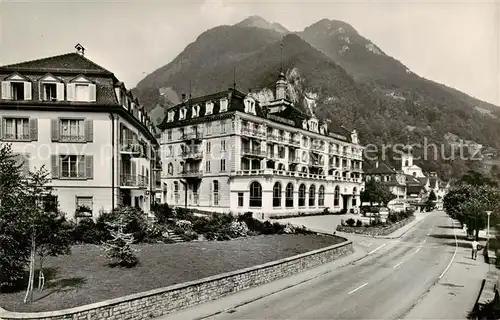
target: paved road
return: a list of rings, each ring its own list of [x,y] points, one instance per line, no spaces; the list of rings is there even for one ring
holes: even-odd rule
[[[217,315],[212,319],[398,319],[407,313],[448,267],[455,251],[455,238],[451,226],[452,220],[441,212],[436,212],[427,217],[400,239],[388,241],[376,248],[372,254],[354,264],[335,271],[308,282],[237,308],[226,313]]]

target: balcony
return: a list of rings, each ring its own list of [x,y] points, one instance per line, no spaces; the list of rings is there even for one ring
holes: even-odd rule
[[[203,154],[201,150],[201,148],[195,148],[197,149],[184,151],[181,153],[181,157],[186,160],[190,159],[193,160],[200,160],[203,158]]]
[[[127,154],[137,156],[141,155],[142,151],[141,145],[139,144],[137,140],[124,140],[120,142],[120,153],[123,154]]]
[[[8,140],[23,141],[29,141],[30,139],[30,135],[29,133],[25,134],[13,134],[5,133],[4,136],[4,140]]]
[[[311,160],[310,162],[310,166],[315,167],[323,167],[324,165],[324,163],[322,161],[318,160]]]
[[[188,133],[183,133],[181,136],[181,140],[201,140],[203,137],[203,133],[201,132],[186,132]]]
[[[125,188],[137,188],[142,189],[147,188],[147,177],[140,175],[125,174],[121,174],[120,177],[120,187]]]
[[[242,126],[241,132],[242,134],[247,136],[263,138],[264,136],[264,134],[259,130],[255,128],[243,127]]]
[[[156,159],[154,169],[153,167],[153,171],[161,171],[162,169],[162,164],[161,160]]]
[[[281,156],[277,153],[268,153],[267,156],[268,159],[277,160],[283,159],[284,158],[284,154],[283,157],[279,157]]]
[[[343,171],[351,171],[352,167],[348,165],[343,165],[342,168]]]
[[[243,148],[242,153],[243,156],[251,156],[264,158],[266,156],[265,152],[260,149],[256,148]]]
[[[182,170],[180,174],[183,178],[190,179],[201,179],[203,174],[202,173],[200,170]]]
[[[86,139],[85,135],[67,135],[61,134],[59,138],[59,141],[62,142],[85,142],[86,140]]]

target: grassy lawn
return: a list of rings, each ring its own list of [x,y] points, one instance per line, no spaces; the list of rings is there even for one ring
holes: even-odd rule
[[[73,246],[71,256],[48,257],[44,263],[46,282],[44,291],[40,292],[35,291],[35,302],[28,304],[22,304],[25,292],[0,293],[0,307],[10,311],[50,311],[78,306],[193,280],[269,262],[342,242],[342,238],[314,235],[269,235],[243,238],[220,242],[210,241],[169,244],[135,245],[140,264],[134,268],[112,268],[107,265],[108,262],[99,246],[87,245]]]

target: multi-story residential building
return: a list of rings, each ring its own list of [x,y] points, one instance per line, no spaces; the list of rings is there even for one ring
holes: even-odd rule
[[[359,206],[359,195],[363,186],[361,175],[363,147],[359,144],[356,132],[342,129],[342,134],[329,132],[326,124],[318,121],[314,116],[309,117],[294,106],[285,96],[286,78],[280,73],[276,88],[276,100],[261,104],[252,93],[246,94],[234,89],[187,100],[184,94],[181,103],[167,110],[165,118],[159,127],[163,130],[161,141],[163,172],[162,180],[166,191],[165,201],[170,204],[214,212],[230,212],[238,214],[250,211],[258,213],[264,217],[321,211],[328,207],[331,211],[356,210]]]
[[[109,210],[121,203],[138,206],[148,213],[155,189],[158,142],[152,134],[152,122],[133,94],[112,73],[84,57],[82,47],[77,45],[77,52],[9,65],[0,67],[1,89],[0,112],[0,143],[10,143],[26,173],[44,166],[50,172],[51,184],[54,188],[61,210],[71,217],[87,216],[96,217],[101,210]]]
[[[369,181],[371,179],[378,181],[387,186],[391,192],[395,195],[395,199],[391,200],[388,204],[388,208],[398,211],[406,208],[407,191],[406,176],[403,171],[388,167],[387,165],[383,163],[379,165],[378,161],[377,161],[374,168],[365,171],[365,181]]]

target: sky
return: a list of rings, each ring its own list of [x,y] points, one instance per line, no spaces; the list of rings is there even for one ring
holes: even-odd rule
[[[419,75],[460,90],[480,99],[500,105],[500,0],[484,1],[412,1],[408,0],[392,1],[277,1],[242,1],[206,0],[202,1],[144,0],[99,1],[93,0],[38,0],[22,1],[0,0],[0,66],[75,51],[74,46],[80,42],[86,49],[86,56],[115,74],[128,88],[132,88],[146,75],[170,62],[203,32],[219,25],[236,23],[251,15],[258,15],[271,22],[279,22],[291,31],[300,31],[321,19],[342,20],[352,25],[359,33],[373,42],[387,54],[395,58]]]

